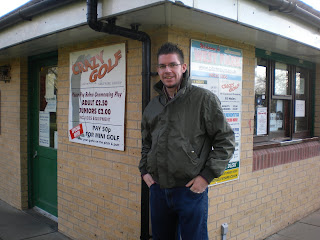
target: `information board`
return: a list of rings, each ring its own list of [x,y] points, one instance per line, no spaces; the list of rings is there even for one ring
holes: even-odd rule
[[[124,151],[124,124],[126,85],[126,58],[125,43],[70,53],[70,81],[69,116],[69,140],[73,142]]]
[[[235,133],[236,147],[235,152],[226,169],[225,173],[219,178],[214,179],[210,184],[215,184],[237,179],[239,178],[240,162],[240,151],[241,129],[241,117],[242,95],[242,65],[243,59],[241,50],[229,47],[196,40],[191,40],[190,65],[190,75],[193,85],[208,89],[217,95],[221,102],[221,105],[227,120],[233,129]]]

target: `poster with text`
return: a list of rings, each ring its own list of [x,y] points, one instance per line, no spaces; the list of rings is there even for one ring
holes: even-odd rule
[[[190,75],[193,85],[207,89],[217,95],[221,102],[221,106],[224,112],[225,116],[235,133],[236,145],[236,150],[226,169],[224,174],[220,177],[213,180],[210,184],[216,184],[237,179],[239,178],[240,162],[241,121],[242,91],[242,65],[243,59],[241,50],[229,47],[196,40],[191,40],[190,59]]]
[[[125,43],[70,53],[70,86],[69,109],[69,140],[73,142],[124,151],[124,129],[126,86],[126,58]]]

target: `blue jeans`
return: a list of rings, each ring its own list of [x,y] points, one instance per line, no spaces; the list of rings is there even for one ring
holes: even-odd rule
[[[180,239],[179,237],[180,233],[182,240],[208,240],[207,224],[208,214],[208,189],[200,194],[195,193],[186,187],[182,187],[167,189],[161,189],[158,184],[153,184],[150,188],[151,224],[152,222],[152,240],[175,240]]]

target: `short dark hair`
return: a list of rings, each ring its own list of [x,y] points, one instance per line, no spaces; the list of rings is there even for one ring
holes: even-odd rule
[[[180,63],[184,63],[184,56],[183,52],[177,45],[170,42],[165,42],[159,49],[157,54],[157,58],[158,60],[160,55],[173,54],[177,54],[180,61]]]

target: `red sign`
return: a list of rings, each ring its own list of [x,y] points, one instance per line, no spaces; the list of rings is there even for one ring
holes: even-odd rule
[[[83,129],[82,124],[80,124],[75,127],[69,130],[71,136],[71,140],[72,139],[79,137],[82,133],[83,135]]]

